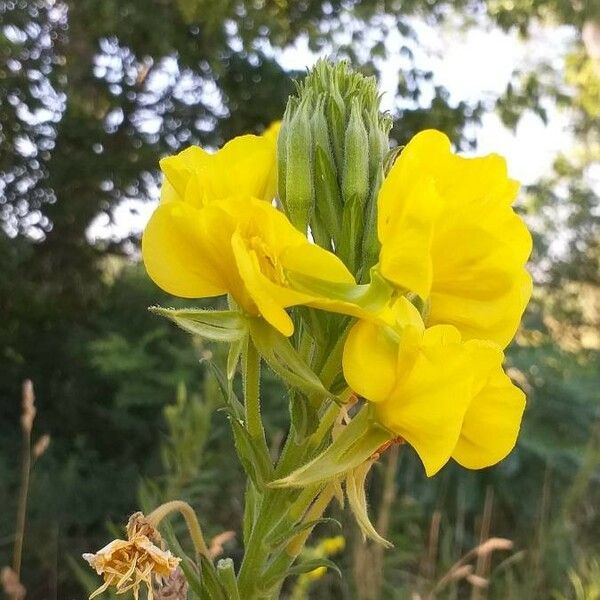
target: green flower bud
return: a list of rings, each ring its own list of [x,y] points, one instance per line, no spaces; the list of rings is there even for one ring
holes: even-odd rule
[[[383,179],[384,162],[388,152],[388,136],[391,125],[390,119],[379,112],[379,97],[375,79],[353,71],[345,61],[335,65],[323,60],[318,62],[301,83],[297,84],[297,95],[290,98],[283,121],[278,153],[280,198],[286,212],[296,227],[305,232],[309,225],[314,239],[319,245],[334,250],[359,278],[366,274],[378,252],[376,229],[376,198]]]
[[[344,203],[348,203],[356,197],[361,205],[366,203],[369,190],[369,166],[368,135],[361,114],[361,110],[358,98],[353,98],[349,121],[346,131],[344,151],[344,160],[342,180],[342,192]]]
[[[289,128],[291,116],[296,107],[297,103],[296,98],[290,98],[285,110],[277,140],[278,183],[278,195],[281,202],[285,207],[286,199],[286,184],[287,162],[287,145]]]
[[[311,111],[311,98],[309,94],[300,104],[291,120],[286,134],[285,185],[285,197],[282,201],[284,209],[293,225],[302,232],[306,234],[313,205],[312,157],[314,153],[310,119]]]

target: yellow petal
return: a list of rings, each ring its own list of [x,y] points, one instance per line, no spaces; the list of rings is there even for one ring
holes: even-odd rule
[[[276,293],[277,289],[268,278],[262,273],[260,263],[255,253],[249,249],[240,233],[236,231],[232,238],[232,246],[239,273],[250,296],[256,305],[261,316],[285,336],[293,335],[294,327],[293,322],[285,310]]]
[[[423,298],[428,297],[432,281],[431,248],[433,241],[435,221],[440,209],[440,201],[432,181],[424,177],[413,181],[412,188],[404,185],[394,186],[398,179],[394,169],[404,172],[401,155],[384,182],[378,197],[378,226],[379,238],[382,245],[379,259],[381,273],[398,287],[415,292]]]
[[[249,196],[270,202],[275,197],[276,183],[276,142],[269,136],[244,135],[235,138],[226,144],[220,151],[215,154],[210,173],[206,172],[207,180],[210,175],[210,198],[223,198],[233,195]]]
[[[248,196],[270,201],[274,198],[276,187],[276,142],[269,136],[244,135],[234,138],[215,153],[210,153],[196,146],[192,146],[174,156],[168,157],[160,161],[160,166],[166,177],[167,186],[161,193],[161,201],[173,200],[175,195],[180,200],[197,207],[232,196]]]
[[[378,417],[386,427],[405,439],[415,449],[422,461],[428,476],[434,475],[449,459],[458,441],[464,416],[471,399],[473,376],[468,354],[460,341],[460,336],[446,327],[429,335],[443,343],[427,345],[415,357],[409,354],[408,359],[412,361],[412,367],[397,384],[393,392],[387,400],[376,405]]]
[[[475,158],[464,158],[452,154],[449,139],[439,132],[428,130],[416,135],[403,151],[384,182],[379,200],[379,229],[382,246],[380,261],[382,274],[400,287],[407,288],[430,300],[428,324],[449,323],[459,328],[464,339],[492,339],[504,347],[513,337],[531,292],[531,279],[524,269],[531,250],[531,237],[524,224],[511,207],[519,188],[518,183],[508,177],[505,160],[496,154]],[[437,196],[437,200],[425,204],[414,190],[423,195],[426,188],[424,181],[433,187],[432,198]],[[425,205],[431,213],[425,218],[421,211]]]
[[[169,293],[180,297],[191,298],[216,296],[228,292],[228,286],[222,267],[222,261],[215,253],[215,244],[226,257],[228,243],[227,234],[217,239],[218,232],[206,234],[207,225],[205,212],[194,208],[182,202],[171,201],[160,205],[151,217],[142,237],[142,253],[145,266],[150,277],[157,285]],[[222,225],[219,230],[224,233],[226,226]]]
[[[177,199],[182,200],[184,199],[188,182],[192,174],[196,172],[198,166],[205,163],[209,154],[199,147],[195,146],[191,146],[176,155],[163,158],[160,162],[160,166],[170,187],[165,193],[167,199],[174,199],[173,192],[177,195]]]
[[[343,372],[348,385],[357,393],[372,402],[384,402],[391,394],[396,383],[396,367],[398,351],[398,339],[393,337],[389,328],[362,319],[352,327],[345,343],[343,355]]]
[[[490,466],[502,460],[515,446],[525,405],[525,394],[512,383],[510,379],[502,370],[501,366],[497,365],[480,392],[475,396],[466,412],[460,437],[452,457],[464,467],[471,469],[478,469]]]

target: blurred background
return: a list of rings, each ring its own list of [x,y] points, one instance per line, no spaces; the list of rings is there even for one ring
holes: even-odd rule
[[[156,202],[160,181],[158,159],[193,143],[214,149],[236,134],[261,131],[281,116],[293,83],[320,56],[343,57],[380,80],[384,108],[394,115],[393,143],[404,144],[418,129],[441,128],[464,153],[499,151],[508,157],[510,173],[524,184],[518,205],[536,236],[531,266],[537,285],[522,329],[508,353],[509,373],[528,394],[529,402],[517,450],[498,467],[475,473],[450,465],[430,481],[409,448],[386,454],[370,485],[372,519],[396,547],[385,553],[362,541],[349,520],[336,510],[344,531],[321,527],[307,556],[330,554],[344,574],[315,573],[289,585],[289,597],[363,600],[431,598],[597,600],[600,596],[600,3],[585,0],[0,0],[0,567],[11,564],[24,516],[23,477],[32,456],[21,578],[30,600],[83,599],[99,583],[79,557],[106,544],[132,511],[168,498],[183,497],[196,507],[211,538],[240,527],[244,476],[232,459],[232,442],[207,358],[219,353],[145,311],[151,304],[179,305],[149,282],[139,262],[139,235]],[[273,448],[278,448],[287,421],[285,391],[266,373],[264,406]],[[22,382],[28,377],[34,382],[36,412],[30,436],[31,405],[22,419]],[[226,556],[240,557],[240,539],[228,534],[215,539],[215,553],[224,543]],[[2,580],[7,597],[22,593],[6,569]]]

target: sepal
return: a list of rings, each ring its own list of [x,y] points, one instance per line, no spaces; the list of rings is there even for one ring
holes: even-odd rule
[[[381,426],[372,418],[370,406],[364,406],[342,431],[327,449],[310,462],[283,478],[270,482],[269,487],[279,488],[290,487],[300,487],[332,481],[357,468],[366,461],[384,444],[394,438],[394,434]]]
[[[211,341],[224,342],[233,342],[241,339],[248,333],[248,320],[240,313],[232,310],[222,311],[199,309],[175,309],[152,306],[149,311],[169,319],[189,333],[200,336]]]
[[[391,548],[393,544],[381,536],[376,530],[370,520],[368,513],[367,503],[365,489],[366,478],[372,466],[376,462],[373,458],[366,461],[360,466],[348,473],[346,480],[346,493],[350,508],[362,533],[364,538],[369,538],[377,543],[382,545],[387,548]]]

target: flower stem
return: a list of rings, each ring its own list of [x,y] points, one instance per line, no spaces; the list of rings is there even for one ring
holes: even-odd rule
[[[212,562],[212,558],[207,546],[196,514],[192,507],[186,502],[180,500],[176,500],[162,504],[146,517],[147,521],[156,529],[162,520],[171,513],[177,511],[181,513],[184,518],[195,549],[197,553],[202,555]]]
[[[260,357],[252,340],[248,338],[244,352],[243,359],[245,419],[247,429],[251,437],[258,446],[260,452],[269,458],[269,452],[266,440],[260,409]]]

